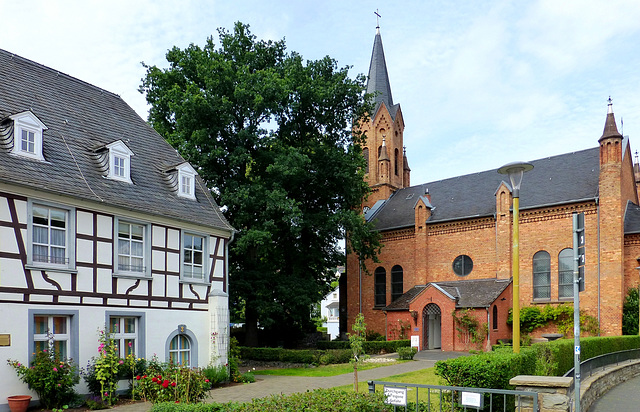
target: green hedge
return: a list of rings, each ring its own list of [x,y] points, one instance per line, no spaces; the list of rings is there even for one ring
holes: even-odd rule
[[[437,362],[435,366],[437,374],[446,380],[449,385],[454,386],[474,387],[504,389],[512,389],[508,383],[511,378],[518,375],[532,375],[561,376],[573,367],[573,357],[574,343],[573,339],[562,339],[551,342],[535,344],[529,347],[523,347],[520,354],[513,354],[509,346],[496,351],[465,357],[461,357]],[[593,357],[617,351],[640,348],[640,336],[618,336],[616,337],[589,337],[580,339],[582,361]]]
[[[277,348],[265,348],[239,347],[241,359],[272,362],[284,362],[308,364],[324,364],[347,363],[351,357],[351,351],[347,349],[321,350],[297,350]]]
[[[342,391],[330,389],[320,389],[309,392],[292,394],[287,396],[281,395],[275,395],[267,398],[255,399],[251,403],[205,404],[197,404],[187,405],[171,403],[154,404],[150,412],[261,412],[294,411],[303,409],[307,412],[336,412],[340,411],[353,412],[389,412],[393,411],[393,406],[384,404],[384,396],[380,393],[373,394],[365,393],[349,393]]]
[[[368,354],[395,353],[399,347],[410,347],[410,340],[393,340],[391,341],[367,341],[363,343],[364,350]],[[350,349],[349,342],[347,341],[319,341],[317,344],[318,349],[322,350],[333,349]]]

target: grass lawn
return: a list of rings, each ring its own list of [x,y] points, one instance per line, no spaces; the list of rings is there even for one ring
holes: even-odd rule
[[[426,369],[387,377],[380,380],[401,383],[408,383],[432,385],[447,385],[440,380],[442,379],[435,374],[435,368],[431,367]],[[368,392],[368,386],[367,382],[363,381],[358,383],[358,392]],[[352,392],[353,390],[353,385],[346,385],[334,388],[337,389]],[[409,393],[409,399],[415,399],[415,389],[409,388]],[[420,399],[424,398],[426,401],[426,390],[422,389],[420,391]],[[384,389],[379,384],[376,388],[376,392],[380,392]],[[410,395],[413,392],[413,396]]]
[[[324,365],[316,367],[277,369],[252,371],[252,373],[259,375],[299,376],[318,377],[336,376],[353,372],[353,365],[346,363],[348,364],[342,364]],[[360,364],[358,369],[359,371],[377,368],[380,367],[393,365],[408,361],[392,361],[394,362],[376,363],[366,363]]]

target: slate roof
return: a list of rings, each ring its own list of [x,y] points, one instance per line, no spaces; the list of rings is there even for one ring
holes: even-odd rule
[[[377,29],[375,37],[369,71],[366,92],[371,94],[376,93],[374,114],[371,117],[373,120],[381,105],[383,101],[394,120],[400,105],[398,104],[394,105],[391,90],[381,37],[379,29]]]
[[[436,287],[448,294],[456,300],[456,308],[482,308],[489,307],[510,284],[512,280],[498,279],[493,278],[491,279],[478,279],[440,282],[432,282],[425,285],[417,285],[412,288],[395,301],[386,307],[385,310],[390,311],[396,311],[409,310],[409,305],[418,295],[429,287]]]
[[[229,231],[233,230],[198,177],[196,184],[196,201],[179,197],[167,182],[167,170],[173,165],[183,163],[184,159],[127,104],[117,95],[47,67],[0,49],[0,123],[11,115],[30,110],[49,128],[43,132],[45,162],[10,154],[6,147],[0,147],[0,182],[29,187],[34,189],[150,214],[199,224],[207,227]],[[131,177],[133,184],[105,178],[96,157],[95,149],[121,139],[134,153],[131,159]]]
[[[624,234],[635,234],[640,233],[640,206],[636,205],[628,200],[624,217]]]
[[[420,196],[424,196],[427,190],[431,198],[431,216],[427,223],[469,218],[494,216],[496,204],[495,192],[503,181],[510,187],[508,177],[498,173],[496,169],[423,184],[397,190],[375,213],[368,216],[368,220],[372,220],[377,230],[386,230],[414,226],[414,208]],[[520,191],[520,210],[557,204],[561,204],[594,199],[598,196],[599,168],[599,147],[531,161],[535,168],[525,174]]]

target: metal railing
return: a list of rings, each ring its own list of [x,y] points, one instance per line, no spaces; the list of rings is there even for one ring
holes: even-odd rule
[[[640,359],[640,349],[633,349],[610,353],[590,358],[584,361],[580,362],[580,379],[582,380],[591,376],[595,372],[604,370],[607,366],[635,359]],[[572,397],[575,387],[575,378],[568,389],[568,395]],[[574,367],[562,376],[574,378]]]
[[[485,411],[490,412],[505,411],[539,411],[538,404],[538,393],[530,391],[505,390],[484,388],[473,388],[403,383],[380,381],[368,381],[369,392],[374,394],[376,385],[381,385],[387,388],[415,388],[415,400],[411,401],[407,398],[404,406],[394,406],[395,411],[402,410],[406,411],[427,412],[460,411]],[[464,403],[464,394],[481,394],[477,399],[481,399],[481,406],[470,406]]]

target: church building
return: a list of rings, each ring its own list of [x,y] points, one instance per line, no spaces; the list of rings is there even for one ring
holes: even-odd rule
[[[363,152],[367,161],[366,178],[372,192],[363,203],[363,214],[381,234],[383,246],[377,263],[368,260],[363,271],[355,254],[347,255],[347,269],[340,284],[342,332],[349,332],[357,314],[363,312],[368,330],[377,332],[389,339],[417,339],[420,349],[464,350],[485,349],[501,340],[511,338],[512,330],[507,320],[513,294],[512,254],[513,212],[513,191],[507,176],[498,173],[499,164],[492,170],[414,185],[410,184],[410,170],[403,139],[405,126],[400,105],[393,101],[379,27],[375,36],[366,92],[375,94],[375,108],[369,121],[360,125],[367,137]],[[519,241],[519,307],[554,305],[573,302],[573,213],[584,213],[586,243],[585,250],[584,291],[580,293],[581,309],[598,320],[601,335],[620,335],[622,331],[622,305],[629,288],[638,286],[640,259],[640,208],[638,204],[637,176],[638,166],[633,162],[628,139],[618,132],[610,100],[608,112],[603,118],[604,132],[593,130],[593,148],[531,161],[533,169],[525,174],[520,194]],[[479,333],[474,334],[460,326],[459,319],[474,319]]]

